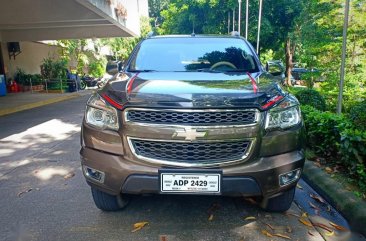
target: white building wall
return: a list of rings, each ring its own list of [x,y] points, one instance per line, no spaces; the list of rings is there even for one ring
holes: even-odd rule
[[[149,17],[148,4],[148,0],[137,0],[137,1],[139,5],[139,14],[140,16]]]
[[[108,1],[104,0],[88,0],[88,1],[108,15],[110,17],[114,19],[137,35],[141,34],[140,33],[140,16],[144,16],[148,17],[148,0],[112,0]],[[125,18],[117,16],[115,9],[120,3],[127,11],[127,17]]]
[[[2,41],[2,49],[4,64],[5,71],[8,78],[13,78],[17,68],[18,67],[25,71],[28,74],[40,74],[40,66],[42,63],[44,58],[50,57],[59,58],[59,47],[36,42],[20,42],[20,47],[21,53],[15,57],[15,61],[12,56],[10,60],[7,48],[7,43]]]

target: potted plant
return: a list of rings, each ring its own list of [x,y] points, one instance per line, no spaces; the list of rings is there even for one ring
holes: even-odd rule
[[[19,90],[24,92],[25,90],[26,92],[26,87],[24,86],[27,86],[29,82],[29,75],[25,73],[25,71],[18,67],[16,70],[14,80],[18,85],[19,86]]]

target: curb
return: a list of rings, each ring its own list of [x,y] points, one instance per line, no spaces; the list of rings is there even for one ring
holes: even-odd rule
[[[366,222],[366,202],[359,200],[355,197],[353,193],[347,190],[339,183],[334,180],[327,174],[319,168],[313,165],[311,161],[306,161],[305,164],[302,177],[334,207],[346,218],[353,230],[362,234],[366,236],[366,230],[365,226]]]
[[[22,105],[10,108],[0,109],[0,116],[2,116],[18,112],[30,109],[39,107],[50,104],[67,100],[83,96],[77,93],[75,93],[65,96],[64,96],[52,98],[45,100],[27,104]]]

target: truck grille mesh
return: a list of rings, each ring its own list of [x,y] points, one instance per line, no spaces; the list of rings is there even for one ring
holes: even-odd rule
[[[167,111],[134,110],[128,110],[127,115],[127,120],[134,122],[152,124],[174,124],[187,125],[208,124],[212,125],[217,124],[230,124],[243,125],[255,123],[256,119],[256,110],[233,111],[201,112]]]
[[[147,158],[163,161],[167,161],[179,163],[198,164],[215,164],[229,161],[242,159],[245,155],[251,142],[249,141],[225,142],[215,142],[195,143],[173,142],[148,141],[146,140],[132,140],[132,144],[137,155]]]

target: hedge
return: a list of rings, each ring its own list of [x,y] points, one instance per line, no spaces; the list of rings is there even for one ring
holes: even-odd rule
[[[296,97],[302,105],[309,105],[314,107],[319,110],[325,111],[326,109],[326,103],[324,97],[317,91],[313,89],[305,89],[297,92],[295,94]]]
[[[338,115],[334,113],[320,111],[311,106],[305,106],[307,105],[301,107],[305,123],[306,130],[307,146],[311,149],[318,155],[330,159],[334,159],[341,162],[348,170],[349,174],[357,180],[361,190],[366,191],[366,130],[360,129],[359,126],[354,125],[350,119],[343,115]]]

